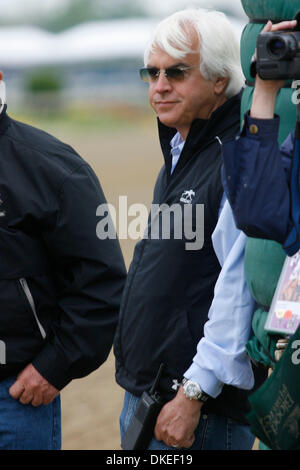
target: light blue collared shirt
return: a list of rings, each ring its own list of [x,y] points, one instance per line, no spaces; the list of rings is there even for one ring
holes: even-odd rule
[[[171,147],[172,161],[171,174],[172,174],[177,164],[184,146],[185,142],[186,141],[183,141],[179,132],[177,132],[170,142]]]
[[[215,286],[214,297],[208,315],[208,320],[204,327],[204,335],[198,343],[197,352],[189,369],[184,374],[185,378],[198,382],[204,392],[215,398],[221,393],[224,384],[232,385],[242,389],[251,389],[254,384],[254,378],[250,360],[246,352],[245,345],[250,336],[252,315],[256,306],[247,286],[244,267],[244,254],[247,235],[236,228],[231,208],[224,194],[221,203],[218,222],[212,236],[213,247],[222,268]],[[178,132],[171,141],[172,163],[172,173],[178,161],[184,144]]]

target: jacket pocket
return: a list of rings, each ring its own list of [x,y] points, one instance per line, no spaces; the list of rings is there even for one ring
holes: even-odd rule
[[[41,335],[44,340],[46,337],[46,333],[38,317],[34,300],[27,282],[25,278],[21,278],[20,277],[19,282],[27,300],[29,305],[30,309],[31,310]]]

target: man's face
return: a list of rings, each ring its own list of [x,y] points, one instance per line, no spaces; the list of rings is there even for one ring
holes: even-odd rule
[[[185,140],[187,136],[193,120],[197,118],[208,119],[214,109],[227,100],[222,94],[222,103],[220,101],[220,96],[216,94],[216,81],[206,80],[200,72],[200,60],[199,53],[192,53],[185,56],[184,59],[174,59],[165,52],[157,48],[150,54],[147,66],[165,70],[171,67],[192,67],[184,72],[184,77],[180,80],[168,79],[162,71],[156,80],[151,80],[149,86],[149,100],[150,104],[158,116],[161,122],[167,126],[176,128],[180,133],[182,138]]]

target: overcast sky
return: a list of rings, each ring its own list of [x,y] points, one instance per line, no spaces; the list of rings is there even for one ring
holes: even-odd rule
[[[221,8],[232,9],[238,14],[243,15],[243,10],[240,0],[175,0],[132,0],[133,4],[139,2],[147,6],[150,14],[159,15],[167,15],[178,9],[184,8],[190,6],[201,6],[207,8]],[[27,14],[35,14],[46,13],[56,8],[61,8],[67,0],[0,0],[1,16],[4,17],[12,17],[24,14],[24,18],[26,18]],[[108,2],[111,4],[116,0],[99,0],[99,2],[104,4]]]

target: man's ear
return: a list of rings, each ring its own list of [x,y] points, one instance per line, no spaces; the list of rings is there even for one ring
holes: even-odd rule
[[[222,95],[225,91],[227,87],[229,82],[229,78],[227,77],[216,77],[214,81],[214,90],[216,95]]]

